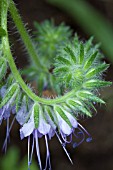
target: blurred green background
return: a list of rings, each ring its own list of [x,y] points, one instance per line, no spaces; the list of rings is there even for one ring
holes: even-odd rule
[[[15,0],[15,1],[25,23],[28,23],[28,28],[34,30],[33,21],[43,22],[46,19],[54,18],[56,25],[62,22],[64,22],[72,28],[76,32],[77,32],[81,39],[86,40],[92,35],[94,36],[94,40],[101,43],[101,49],[105,56],[105,61],[111,64],[111,65],[106,75],[106,80],[113,81],[113,0],[45,0],[27,0],[27,4],[25,0]],[[102,98],[106,101],[106,105],[100,107],[98,104],[97,108],[98,114],[94,115],[94,117],[90,119],[81,120],[81,122],[87,129],[92,136],[94,140],[90,143],[84,143],[75,149],[68,145],[69,154],[70,153],[74,163],[74,165],[71,165],[63,151],[59,143],[55,137],[49,142],[51,154],[51,159],[53,170],[63,170],[61,169],[70,170],[113,170],[113,106],[113,84],[109,89],[109,87],[101,91]],[[5,156],[1,151],[0,154],[0,170],[27,170],[27,140],[20,141],[19,136],[19,128],[17,124],[15,124],[11,132],[11,140],[9,148],[8,146],[8,151]],[[14,46],[15,56],[17,56],[16,61],[18,67],[21,68],[28,64],[27,53],[23,52],[23,48],[20,43],[21,42],[16,41],[17,35],[13,36],[11,34],[15,31],[14,26],[10,20],[9,25],[10,34],[15,44]],[[2,147],[3,140],[5,136],[5,128],[6,124],[4,123],[2,127],[0,127],[0,149]],[[45,146],[44,141],[42,138],[40,141],[42,162],[46,161],[45,160]],[[34,162],[30,170],[34,170],[38,169],[36,160],[36,156],[34,153]]]

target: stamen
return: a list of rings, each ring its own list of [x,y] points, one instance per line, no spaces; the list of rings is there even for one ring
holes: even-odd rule
[[[80,142],[78,144],[77,142],[73,143],[73,148],[75,148],[81,144],[84,140],[85,139],[85,135],[83,131],[79,128],[77,129],[81,130],[77,133],[77,135],[73,132],[74,136],[77,136],[77,139],[78,137],[78,135],[82,134],[83,137],[82,138]]]
[[[87,137],[86,142],[90,142],[92,139],[91,135],[87,132],[85,128],[79,123],[78,124],[83,131],[88,135],[88,139]]]
[[[28,170],[30,170],[30,135],[28,138]]]
[[[40,170],[42,170],[42,168],[40,156],[39,146],[38,139],[37,130],[35,130],[35,136],[36,148],[37,156],[40,168]]]
[[[71,143],[72,141],[72,133],[70,136],[70,140],[68,142],[67,137],[67,136],[61,132],[61,136],[64,142],[67,143]]]
[[[32,159],[34,148],[34,137],[33,135],[33,140],[31,153],[30,158],[30,165],[32,161]]]
[[[73,163],[70,156],[69,155],[69,154],[66,149],[63,143],[60,138],[60,137],[57,132],[55,132],[57,137],[63,148],[71,163],[73,164]]]
[[[47,149],[46,162],[45,169],[43,170],[52,170],[51,165],[50,158],[50,154],[48,144],[47,136],[45,135],[46,148]],[[49,162],[49,169],[47,169],[47,166]]]
[[[9,124],[8,126],[9,122],[8,120],[7,125],[6,136],[2,149],[3,151],[5,147],[5,151],[6,153],[7,145],[7,141],[9,137],[9,135],[15,120],[15,117],[14,117],[9,128]]]

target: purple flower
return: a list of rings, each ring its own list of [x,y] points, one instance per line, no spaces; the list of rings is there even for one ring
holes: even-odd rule
[[[27,105],[26,96],[24,96],[22,100],[21,104],[16,114],[16,119],[20,125],[23,125],[26,121],[28,117],[29,113],[30,108],[31,110],[32,105],[30,102],[28,106]]]
[[[7,123],[6,128],[6,137],[4,142],[3,147],[2,149],[5,150],[6,153],[7,148],[7,144],[9,137],[10,132],[12,127],[14,123],[15,117],[14,118],[11,123],[12,124],[9,124],[9,120],[12,110],[14,107],[12,104],[13,102],[13,100],[11,100],[5,104],[1,109],[0,107],[0,125],[1,125],[3,120],[6,120],[6,125]],[[3,99],[7,91],[6,86],[2,86],[2,88],[0,90],[0,98],[2,98]]]
[[[34,151],[34,142],[35,140],[37,155],[40,168],[41,170],[42,168],[40,156],[40,154],[38,142],[38,138],[42,137],[44,134],[46,142],[47,153],[49,153],[49,151],[47,145],[47,135],[48,133],[51,137],[51,127],[46,121],[44,118],[43,114],[40,110],[39,113],[39,121],[37,129],[35,126],[34,113],[34,109],[32,109],[32,112],[30,117],[27,123],[26,122],[20,130],[20,135],[22,140],[24,137],[28,137],[28,148],[29,148],[30,148],[30,135],[34,136],[33,137],[32,151],[33,149]],[[29,149],[28,150],[28,166],[30,166],[32,158],[32,153],[34,152],[31,152],[31,156],[30,157],[29,150]],[[49,154],[46,155],[48,155],[46,159],[50,159]],[[49,166],[51,167],[50,164]]]
[[[55,107],[54,112],[51,107],[47,106],[45,106],[43,110],[39,104],[35,103],[30,111],[31,114],[28,121],[24,124],[20,130],[20,135],[22,140],[24,137],[28,137],[28,168],[30,168],[30,164],[31,164],[34,147],[35,146],[40,169],[41,170],[43,169],[42,166],[39,147],[38,140],[40,137],[44,136],[45,140],[47,153],[46,158],[46,164],[44,170],[51,170],[50,158],[50,154],[48,144],[48,139],[50,139],[55,135],[56,135],[64,150],[68,157],[71,162],[72,163],[73,163],[71,159],[69,154],[66,149],[66,145],[71,142],[74,148],[80,144],[85,140],[85,133],[89,136],[88,137],[85,141],[90,142],[91,138],[89,134],[77,121],[73,114],[68,112],[64,110],[62,114],[59,114],[58,108],[57,110]],[[30,147],[31,137],[33,138],[31,152],[30,151]],[[75,136],[78,141],[77,142],[73,142]]]

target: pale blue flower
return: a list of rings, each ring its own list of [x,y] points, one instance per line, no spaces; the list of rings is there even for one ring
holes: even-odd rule
[[[7,144],[9,137],[11,129],[14,123],[15,117],[13,119],[10,125],[9,123],[9,119],[12,112],[13,111],[14,113],[15,108],[14,110],[15,106],[12,106],[12,104],[13,100],[11,100],[1,108],[0,109],[0,125],[1,125],[3,120],[6,120],[6,136],[3,146],[3,148],[1,149],[5,150],[6,153],[7,148]],[[6,90],[6,86],[2,86],[2,88],[0,90],[0,98],[3,98],[5,96]]]
[[[72,163],[73,163],[67,150],[66,151],[66,146],[68,143],[72,143],[73,147],[74,148],[80,144],[85,140],[85,133],[89,136],[88,137],[85,141],[90,142],[91,138],[88,132],[80,125],[76,119],[72,114],[65,111],[65,114],[69,120],[72,126],[71,128],[68,123],[56,112],[52,114],[53,118],[45,111],[44,113],[40,111],[39,114],[38,127],[36,127],[35,123],[35,119],[33,109],[31,109],[31,114],[29,120],[24,124],[20,130],[20,135],[22,140],[24,137],[28,137],[28,168],[30,168],[30,165],[32,161],[32,158],[34,147],[36,148],[36,151],[40,169],[41,170],[43,169],[42,166],[39,147],[38,140],[40,137],[44,136],[45,140],[46,148],[47,152],[46,157],[46,162],[44,170],[51,170],[50,155],[48,144],[48,139],[50,139],[55,135],[56,135],[64,150],[68,157],[71,162]],[[32,141],[31,153],[30,150],[30,143]],[[75,142],[74,136],[76,138],[78,142]],[[33,139],[31,141],[31,136]]]
[[[42,137],[43,135],[45,136],[46,144],[47,152],[47,156],[46,160],[50,159],[50,156],[48,159],[48,155],[49,151],[47,145],[47,135],[48,133],[51,137],[52,132],[51,131],[51,127],[46,121],[43,117],[43,116],[40,112],[39,119],[39,125],[37,129],[35,127],[34,116],[33,111],[28,122],[24,124],[22,128],[20,130],[20,135],[22,140],[24,137],[28,137],[28,168],[30,165],[32,160],[32,156],[34,148],[34,141],[35,141],[37,156],[40,168],[40,170],[42,170],[42,166],[40,156],[40,154],[38,142],[38,138]],[[30,135],[34,136],[33,137],[33,141],[31,155],[30,157],[29,151],[30,153],[29,149],[30,151],[29,147],[30,149]],[[49,165],[50,167],[52,166],[50,165]]]

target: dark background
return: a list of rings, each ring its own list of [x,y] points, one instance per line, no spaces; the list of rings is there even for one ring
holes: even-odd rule
[[[81,120],[82,125],[86,128],[91,135],[93,139],[91,143],[87,143],[85,142],[81,144],[78,148],[74,149],[70,146],[68,146],[68,150],[75,165],[71,165],[66,156],[63,150],[55,136],[49,143],[51,155],[51,159],[53,170],[63,170],[61,169],[70,170],[113,170],[113,85],[112,87],[101,90],[102,98],[106,101],[106,105],[97,106],[97,114],[93,118],[89,119]],[[90,36],[85,33],[81,27],[65,12],[49,4],[43,0],[15,0],[16,4],[24,21],[24,23],[28,23],[28,28],[34,31],[33,22],[34,21],[42,22],[46,19],[54,18],[56,24],[64,22],[72,28],[75,32],[79,32],[78,33],[81,38],[86,39]],[[88,2],[100,12],[108,20],[113,24],[113,0],[88,0]],[[17,65],[21,69],[23,66],[28,64],[27,56],[25,52],[22,51],[23,47],[20,42],[16,41],[16,37],[12,36],[14,31],[13,25],[10,20],[9,25],[10,32],[12,39],[13,43],[15,43],[14,48],[14,53]],[[15,125],[12,130],[11,135],[11,141],[9,147],[14,145],[19,148],[21,153],[20,162],[27,153],[27,141],[25,140],[21,142],[19,138],[19,133],[18,129],[19,129],[18,125]],[[111,64],[106,76],[106,80],[113,81],[113,65]],[[5,122],[0,130],[0,146],[2,146],[3,140],[5,136]],[[45,156],[45,146],[43,138],[40,142],[41,154],[44,163]],[[111,61],[105,60],[109,63]],[[2,153],[1,158],[4,157]]]

